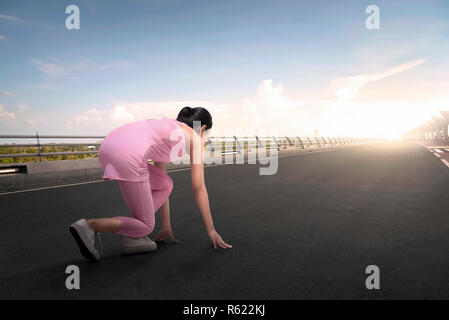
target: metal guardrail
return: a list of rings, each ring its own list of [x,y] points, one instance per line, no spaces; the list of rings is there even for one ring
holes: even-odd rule
[[[319,137],[315,138],[307,137],[290,137],[286,136],[280,137],[261,137],[257,136],[251,137],[237,137],[210,137],[208,141],[209,143],[207,147],[212,151],[219,149],[223,154],[230,153],[240,153],[246,151],[250,152],[259,148],[269,149],[275,149],[279,150],[289,148],[304,149],[314,147],[320,148],[325,147],[348,144],[354,144],[366,142],[378,141],[378,139],[368,138],[329,137]]]
[[[94,154],[99,152],[97,151],[82,151],[54,152],[46,153],[42,152],[41,147],[46,146],[98,146],[102,143],[63,143],[59,144],[55,143],[48,143],[44,144],[40,143],[40,139],[50,138],[55,139],[84,139],[89,138],[104,139],[106,136],[90,136],[68,135],[39,135],[37,132],[36,135],[0,135],[0,139],[26,139],[35,138],[38,144],[1,144],[0,148],[13,147],[38,147],[37,153],[4,154],[0,154],[0,158],[23,157],[30,157],[37,156],[42,163],[42,156],[64,155],[85,154]]]
[[[435,116],[430,120],[411,130],[410,130],[402,135],[402,140],[430,142],[431,141],[438,141],[445,142],[449,141],[449,110],[441,110],[439,112],[440,116]]]
[[[269,150],[279,150],[289,148],[304,149],[314,147],[320,148],[338,145],[366,143],[367,142],[379,141],[379,139],[371,138],[333,137],[290,137],[286,136],[280,137],[264,137],[254,136],[238,137],[235,136],[231,137],[209,137],[204,147],[211,151],[218,151],[223,154],[248,152],[256,151],[261,148]],[[92,146],[96,149],[102,143],[40,143],[40,139],[48,138],[57,139],[88,139],[86,138],[104,139],[105,136],[54,135],[39,135],[37,132],[36,135],[0,135],[0,139],[21,139],[25,138],[30,139],[36,139],[37,144],[0,144],[0,148],[13,147],[37,147],[37,153],[0,154],[0,158],[23,157],[38,157],[42,163],[42,157],[48,156],[59,155],[96,154],[99,150],[89,151],[44,152],[42,152],[42,146]]]

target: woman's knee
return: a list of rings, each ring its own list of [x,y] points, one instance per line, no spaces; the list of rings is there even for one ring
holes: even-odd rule
[[[173,182],[171,178],[167,176],[167,181],[166,179],[167,187],[167,192],[170,194],[173,188]]]
[[[139,220],[144,224],[143,228],[145,229],[145,233],[148,234],[149,234],[153,231],[155,226],[155,222],[154,219],[148,218],[149,219]]]
[[[164,191],[166,194],[170,194],[173,188],[173,182],[171,178],[167,175],[159,182],[160,184],[160,189]]]
[[[146,224],[146,229],[145,231],[146,235],[150,234],[154,229],[154,224]]]

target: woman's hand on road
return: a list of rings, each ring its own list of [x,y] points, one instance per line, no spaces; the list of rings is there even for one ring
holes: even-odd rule
[[[160,231],[154,239],[151,240],[156,241],[162,241],[170,237],[174,242],[178,243],[181,242],[176,239],[175,238],[171,229],[172,228],[164,228],[160,230]]]
[[[219,234],[214,230],[216,229],[213,229],[207,232],[211,240],[211,244],[210,245],[217,249],[217,245],[218,245],[223,248],[232,248],[232,245],[225,243]]]

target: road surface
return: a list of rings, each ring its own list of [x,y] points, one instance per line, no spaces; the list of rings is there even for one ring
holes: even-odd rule
[[[206,168],[205,175],[215,227],[225,240],[233,245],[232,249],[212,249],[190,189],[190,170],[169,173],[175,183],[170,202],[173,230],[180,243],[161,243],[155,252],[125,257],[120,254],[121,236],[103,233],[104,255],[99,263],[88,263],[83,260],[68,230],[70,224],[79,218],[110,217],[129,213],[116,181],[110,181],[4,195],[0,196],[1,255],[0,278],[0,298],[113,299],[350,299],[449,298],[449,168],[424,147],[413,143],[376,143],[317,153],[290,155],[280,158],[277,175],[259,176],[259,165],[229,165]],[[81,276],[81,289],[67,291],[65,268],[69,265],[78,265]],[[365,286],[365,268],[374,264],[380,268],[380,290],[367,290]],[[150,236],[155,236],[161,224],[157,212],[156,228]]]

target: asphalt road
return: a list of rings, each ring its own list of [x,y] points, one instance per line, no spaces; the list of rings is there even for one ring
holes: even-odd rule
[[[104,255],[99,263],[88,263],[83,260],[68,230],[70,224],[80,218],[108,217],[127,214],[128,210],[115,181],[110,181],[0,196],[0,226],[1,230],[0,267],[0,298],[117,299],[350,299],[449,298],[449,168],[423,147],[412,143],[382,143],[309,154],[291,155],[280,158],[277,175],[259,176],[259,165],[229,165],[206,168],[205,175],[215,227],[225,240],[233,245],[232,249],[212,249],[190,188],[190,171],[170,172],[175,187],[170,198],[173,231],[181,243],[161,243],[155,252],[125,257],[120,254],[121,236],[103,233]],[[69,265],[78,265],[81,273],[81,289],[67,291],[65,268]],[[367,290],[365,286],[365,267],[376,264],[380,269],[380,290]],[[157,223],[151,237],[159,230],[160,220],[157,212]]]

